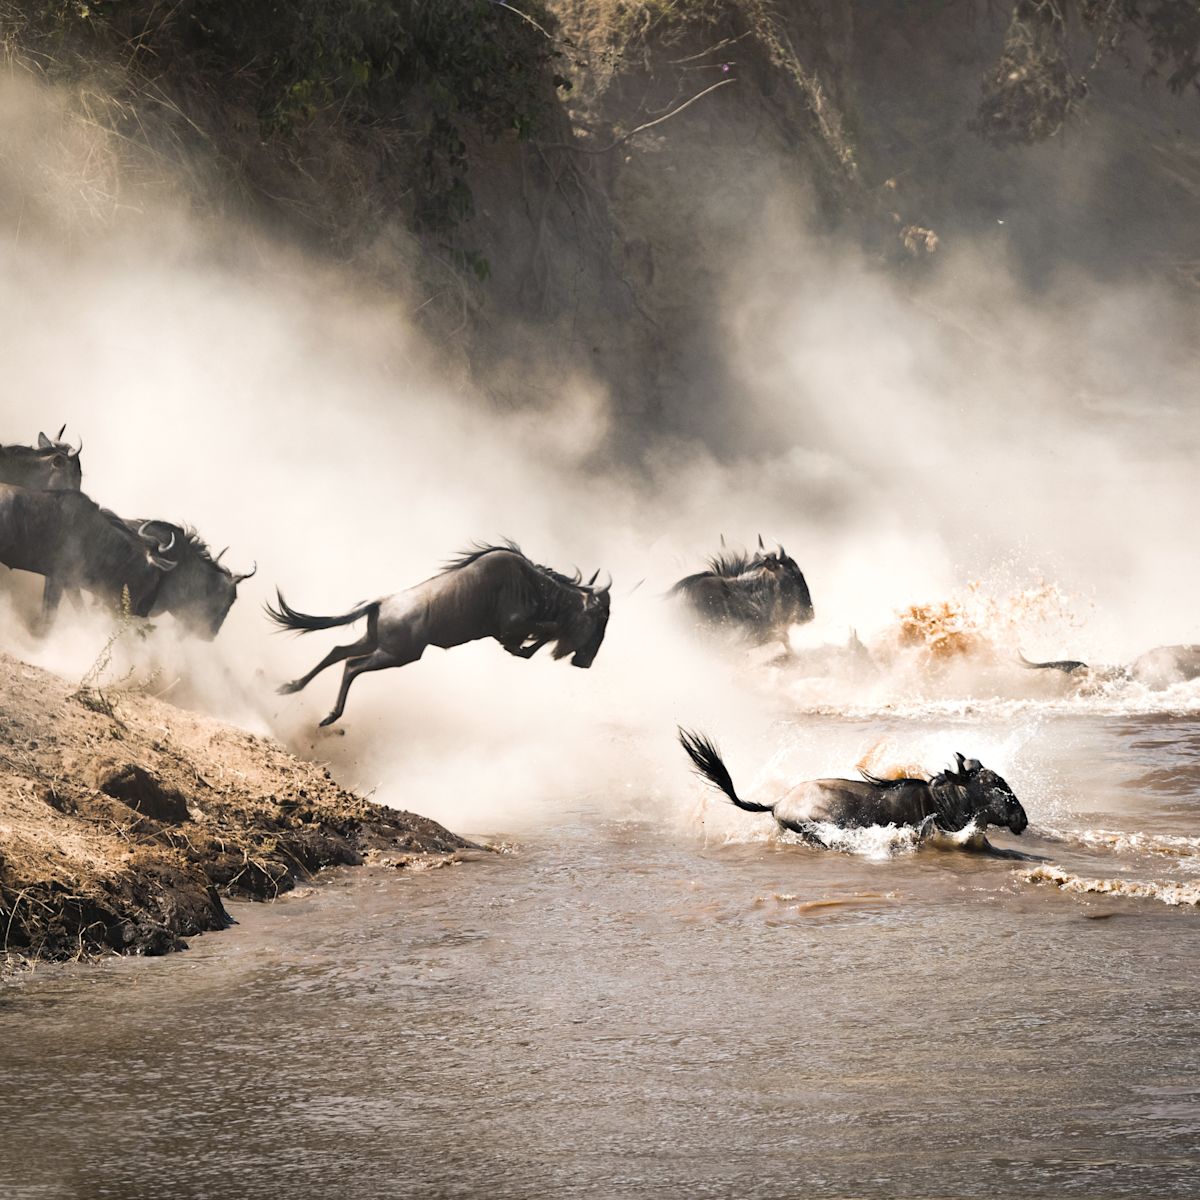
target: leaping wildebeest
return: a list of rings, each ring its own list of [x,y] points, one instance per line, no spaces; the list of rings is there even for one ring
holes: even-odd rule
[[[668,594],[683,599],[706,625],[736,630],[761,643],[780,640],[787,644],[788,627],[813,621],[815,613],[805,577],[797,564],[780,545],[773,551],[767,552],[760,534],[756,555],[725,553],[710,558],[707,570],[681,579]]]
[[[80,458],[82,440],[78,449],[61,440],[66,427],[64,424],[53,441],[44,432],[38,434],[38,446],[10,445],[0,446],[0,483],[40,490],[80,491],[82,476]]]
[[[513,541],[501,545],[480,546],[449,563],[441,573],[402,592],[371,601],[339,616],[310,616],[292,609],[277,590],[278,608],[266,605],[267,616],[283,629],[303,633],[348,625],[366,616],[368,629],[357,642],[333,648],[309,673],[278,688],[280,695],[301,691],[319,672],[340,661],[346,662],[335,707],[319,724],[328,727],[342,715],[350,685],[362,673],[410,664],[418,660],[429,645],[445,649],[491,637],[516,657],[529,658],[551,641],[555,660],[571,655],[572,666],[590,668],[603,641],[610,611],[610,584],[596,588],[597,571],[585,585],[578,574],[570,577],[530,561]]]
[[[771,813],[778,824],[812,842],[824,845],[818,831],[821,823],[846,828],[892,825],[918,827],[928,822],[945,832],[958,832],[973,823],[981,832],[988,824],[1007,828],[1019,836],[1028,825],[1027,815],[1006,780],[977,761],[956,754],[956,767],[927,778],[880,779],[863,772],[863,780],[821,779],[800,782],[772,804],[760,804],[740,799],[717,747],[704,736],[679,729],[679,739],[699,775],[742,810],[755,813]]]

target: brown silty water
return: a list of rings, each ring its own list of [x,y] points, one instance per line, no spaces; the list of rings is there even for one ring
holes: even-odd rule
[[[1194,1196],[1200,1175],[1196,968],[1198,958],[1200,723],[1194,713],[1125,713],[981,704],[966,713],[928,705],[890,716],[800,716],[774,731],[782,754],[755,775],[728,749],[734,777],[763,792],[811,751],[850,763],[869,747],[961,745],[1003,773],[1025,803],[1032,825],[1021,840],[992,830],[991,841],[1031,860],[989,858],[962,840],[872,829],[823,851],[780,836],[769,819],[736,812],[677,774],[649,780],[643,793],[566,795],[517,821],[500,850],[443,870],[406,874],[378,867],[347,873],[269,906],[238,906],[236,930],[196,940],[186,956],[34,971],[0,992],[0,1192],[11,1198],[298,1196]]]

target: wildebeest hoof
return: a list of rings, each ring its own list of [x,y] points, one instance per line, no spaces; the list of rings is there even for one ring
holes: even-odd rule
[[[276,690],[276,694],[285,695],[294,694],[300,690],[300,686],[297,682],[293,681],[279,685]]]
[[[334,723],[338,718],[340,714],[335,713],[331,713],[319,722],[319,727],[326,727]]]

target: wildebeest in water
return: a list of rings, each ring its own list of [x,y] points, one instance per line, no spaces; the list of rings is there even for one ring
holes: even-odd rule
[[[780,639],[786,645],[789,626],[811,622],[815,614],[809,590],[802,571],[780,544],[776,550],[767,552],[760,534],[756,555],[723,553],[709,560],[709,569],[684,578],[674,585],[669,594],[682,599],[705,624],[742,633],[761,643]]]
[[[480,546],[447,565],[441,573],[405,591],[368,602],[340,616],[310,616],[292,609],[278,592],[278,608],[266,605],[267,615],[283,629],[304,633],[345,625],[367,617],[367,632],[357,642],[333,648],[309,673],[277,689],[282,695],[300,691],[322,670],[340,661],[346,662],[335,707],[319,724],[327,727],[342,715],[350,685],[361,673],[406,665],[418,660],[429,645],[445,649],[491,637],[516,657],[529,658],[549,642],[554,642],[553,658],[571,657],[572,666],[590,668],[603,641],[610,610],[610,585],[595,587],[598,570],[587,584],[529,560],[513,542],[498,546]]]
[[[1060,672],[1083,684],[1096,681],[1110,683],[1128,681],[1138,683],[1152,690],[1164,690],[1175,685],[1200,678],[1200,645],[1181,644],[1155,647],[1139,656],[1126,666],[1091,666],[1079,660],[1063,660],[1043,662],[1031,662],[1021,656],[1019,660],[1026,668]]]
[[[1029,824],[1025,811],[1006,781],[976,760],[956,755],[956,767],[926,779],[910,778],[883,780],[862,772],[863,780],[821,779],[800,782],[772,804],[760,804],[740,799],[717,747],[704,736],[679,729],[679,739],[699,775],[743,811],[772,814],[781,827],[823,845],[816,827],[824,823],[844,828],[893,825],[918,827],[928,822],[945,832],[958,832],[973,824],[981,830],[990,824],[1021,834]]]
[[[39,433],[37,446],[12,445],[0,446],[0,483],[41,490],[57,490],[80,491],[82,476],[80,457],[82,441],[77,449],[61,440],[66,427],[64,425],[52,441],[45,433]]]

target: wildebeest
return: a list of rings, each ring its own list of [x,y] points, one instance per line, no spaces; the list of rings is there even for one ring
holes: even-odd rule
[[[127,527],[141,536],[153,538],[158,543],[160,556],[174,563],[174,567],[162,581],[147,615],[153,617],[163,613],[170,613],[192,634],[210,640],[215,638],[237,597],[237,585],[256,574],[256,564],[247,573],[235,573],[219,562],[229,547],[213,557],[208,546],[194,529],[155,519],[125,521]]]
[[[1141,655],[1130,664],[1128,671],[1132,679],[1152,689],[1161,690],[1178,683],[1190,681],[1200,677],[1200,645],[1172,645],[1157,647]]]
[[[929,822],[944,832],[957,832],[972,824],[981,830],[989,824],[1004,827],[1019,835],[1029,825],[1025,811],[1006,781],[976,760],[956,754],[956,767],[926,779],[910,778],[883,780],[862,772],[863,780],[821,779],[799,782],[771,805],[741,800],[717,748],[704,736],[679,729],[679,739],[699,775],[746,812],[771,813],[780,826],[822,845],[817,826],[828,823],[843,828],[892,825],[917,827]]]
[[[355,643],[336,647],[307,674],[277,689],[281,695],[300,691],[321,671],[339,661],[347,661],[334,709],[319,723],[327,727],[342,715],[351,682],[360,674],[416,662],[430,645],[445,649],[485,638],[495,638],[510,654],[527,659],[551,641],[555,660],[571,655],[571,665],[590,668],[603,641],[610,610],[610,584],[595,588],[598,570],[587,584],[530,561],[514,542],[478,547],[449,563],[441,573],[405,591],[368,602],[340,616],[310,616],[292,609],[277,590],[278,608],[266,605],[267,614],[280,628],[303,633],[346,625],[366,616],[367,633]]]
[[[1074,674],[1089,671],[1088,665],[1080,660],[1059,660],[1039,662],[1033,662],[1025,659],[1023,655],[1017,654],[1020,665],[1028,669],[1057,671],[1067,674]]]
[[[815,614],[806,580],[797,564],[780,545],[773,551],[767,552],[760,535],[756,555],[724,553],[709,559],[708,570],[685,577],[672,587],[669,594],[683,600],[706,625],[735,630],[761,643],[781,639],[786,645],[789,626],[811,622]]]
[[[0,483],[35,489],[80,491],[82,477],[80,454],[83,445],[75,448],[60,440],[65,430],[65,424],[53,441],[43,433],[39,433],[37,447],[18,445],[0,446]]]
[[[14,569],[29,571],[47,577],[42,611],[44,621],[53,615],[63,588],[80,588],[98,595],[114,606],[120,605],[123,590],[127,588],[132,613],[143,618],[149,613],[165,575],[174,569],[177,563],[163,556],[170,548],[148,533],[131,530],[117,515],[103,509],[82,492],[36,490],[0,484],[0,562]]]
[[[43,431],[39,433],[37,447],[20,445],[0,446],[0,483],[40,490],[62,490],[78,492],[81,488],[82,475],[80,457],[82,441],[77,449],[61,440],[66,428],[65,423],[52,441]],[[55,606],[61,589],[47,578],[43,594],[43,622],[48,606]],[[77,601],[79,593],[73,592]]]
[[[211,639],[217,634],[236,596],[237,585],[254,572],[235,575],[211,556],[206,545],[192,530],[163,521],[124,521],[80,492],[43,491],[0,485],[0,563],[46,576],[40,625],[43,630],[53,617],[64,589],[81,589],[97,595],[111,607],[118,607],[127,588],[131,614],[143,618],[169,612],[191,633]]]
[[[1131,680],[1153,690],[1163,690],[1173,685],[1200,678],[1200,645],[1183,645],[1158,646],[1140,655],[1127,666],[1106,666],[1092,667],[1078,660],[1067,660],[1033,663],[1021,658],[1022,665],[1032,668],[1057,670],[1082,680],[1098,680],[1109,683]]]

